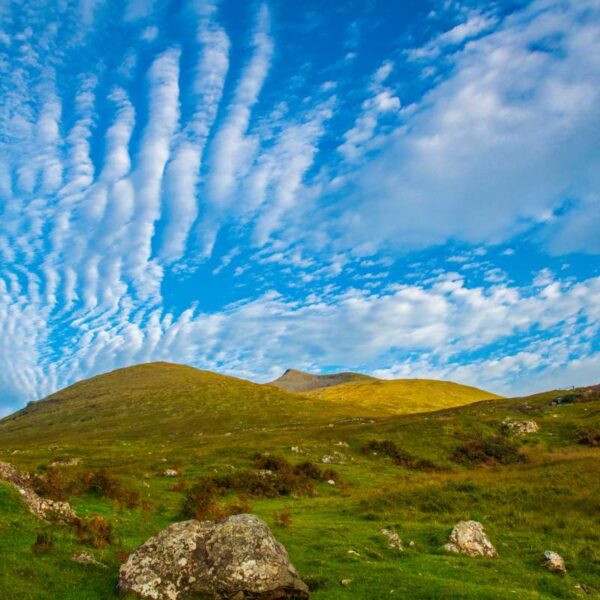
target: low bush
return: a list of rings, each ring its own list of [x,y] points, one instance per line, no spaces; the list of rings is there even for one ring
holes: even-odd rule
[[[518,446],[508,438],[500,436],[486,437],[477,436],[465,442],[464,444],[457,448],[453,455],[453,460],[461,464],[468,465],[505,465],[523,462],[527,459],[519,450]]]
[[[375,440],[371,440],[363,449],[364,454],[380,454],[391,458],[394,464],[413,470],[432,471],[437,469],[436,465],[430,461],[425,459],[421,459],[412,455],[401,448],[395,442],[388,440],[381,441]]]
[[[196,482],[187,492],[185,495],[181,510],[182,516],[186,518],[193,518],[199,520],[207,519],[211,517],[211,513],[215,510],[217,497],[222,494],[222,489],[216,483],[213,478],[207,477],[203,477]]]
[[[39,554],[46,553],[50,551],[54,545],[54,541],[52,535],[47,531],[43,531],[36,534],[36,539],[34,543],[31,548],[34,553]]]
[[[578,444],[594,447],[600,447],[600,429],[589,427],[584,429],[580,431]]]
[[[289,510],[287,507],[279,511],[275,511],[273,514],[273,518],[275,525],[285,528],[289,528],[292,522],[291,515]]]
[[[111,522],[99,515],[95,515],[88,519],[80,519],[76,525],[76,533],[81,543],[99,549],[105,548],[113,543],[113,527]]]
[[[38,495],[55,500],[65,501],[71,496],[89,494],[104,498],[115,500],[121,509],[125,507],[131,509],[140,506],[141,502],[140,496],[137,492],[126,487],[116,478],[105,470],[94,472],[75,472],[69,469],[59,468],[45,468],[41,474],[35,475],[32,479],[32,487]]]
[[[220,518],[224,511],[230,512],[240,506],[247,513],[245,501],[239,501],[227,507],[219,504],[218,499],[229,492],[236,494],[239,498],[274,498],[282,496],[303,496],[312,495],[315,490],[315,481],[339,480],[338,474],[330,469],[322,470],[311,462],[306,461],[295,466],[289,463],[285,458],[269,455],[256,454],[252,457],[256,469],[242,469],[222,476],[202,477],[186,492],[181,510],[182,517],[199,519]]]

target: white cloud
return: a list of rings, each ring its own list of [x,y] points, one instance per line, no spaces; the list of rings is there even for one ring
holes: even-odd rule
[[[245,136],[250,121],[251,109],[255,104],[269,71],[273,50],[273,43],[270,36],[270,17],[267,5],[263,3],[257,16],[257,23],[252,39],[253,55],[237,86],[234,99],[228,110],[228,114],[224,123],[215,135],[210,160],[210,173],[207,183],[208,200],[220,210],[228,204],[238,176],[243,170],[251,148],[249,140]]]
[[[353,196],[353,203],[340,224],[348,244],[373,248],[384,242],[412,248],[442,243],[451,238],[475,244],[500,242],[538,223],[548,222],[567,197],[588,198],[578,205],[584,214],[595,215],[599,197],[592,195],[600,186],[600,147],[596,134],[600,113],[600,18],[600,3],[595,0],[573,3],[557,3],[551,0],[540,0],[524,11],[508,16],[496,32],[477,39],[454,57],[454,72],[427,95],[379,158],[366,166],[359,176]],[[598,244],[584,219],[576,213],[560,217],[565,224],[553,246],[557,249],[595,250]],[[344,205],[348,205],[348,189],[344,194]]]
[[[381,136],[376,140],[376,133],[380,118],[385,115],[399,113],[401,102],[392,89],[383,85],[395,67],[391,61],[385,61],[377,70],[373,76],[369,89],[372,95],[362,102],[362,112],[356,119],[353,127],[343,134],[344,142],[338,146],[338,150],[349,163],[357,163],[365,153],[383,143],[385,137]]]
[[[195,72],[193,84],[193,97],[196,108],[174,151],[174,155],[167,168],[165,181],[166,216],[167,220],[160,257],[167,262],[174,262],[183,256],[187,238],[198,213],[198,187],[199,173],[207,140],[214,123],[222,96],[229,65],[229,52],[230,42],[226,32],[209,17],[203,17],[198,28],[198,41],[200,45],[200,56]]]

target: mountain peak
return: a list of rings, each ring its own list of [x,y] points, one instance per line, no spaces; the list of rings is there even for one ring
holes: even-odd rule
[[[351,372],[343,372],[330,374],[318,375],[313,374],[293,368],[287,368],[281,376],[268,384],[288,391],[297,392],[304,392],[320,388],[332,386],[359,380],[372,380],[373,378],[367,375]]]

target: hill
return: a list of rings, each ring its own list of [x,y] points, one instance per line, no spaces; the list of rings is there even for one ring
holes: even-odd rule
[[[357,381],[370,380],[374,378],[358,373],[349,372],[321,375],[316,375],[293,369],[287,369],[282,376],[268,384],[291,392],[305,392],[316,389]]]
[[[372,416],[378,416],[382,414],[406,414],[433,411],[467,404],[483,400],[498,399],[500,396],[477,388],[449,382],[434,380],[416,379],[383,380],[372,378],[365,378],[320,388],[314,388],[304,393],[330,406],[352,406],[357,414]]]
[[[0,442],[25,447],[36,442],[50,444],[79,442],[82,438],[91,442],[148,440],[174,436],[183,445],[201,436],[237,435],[242,432],[257,434],[262,431],[313,427],[341,420],[368,416],[382,418],[392,414],[424,411],[460,405],[494,396],[486,392],[446,382],[433,382],[401,397],[397,394],[386,395],[387,385],[372,378],[356,374],[344,374],[329,376],[315,376],[289,371],[284,383],[317,380],[329,390],[349,390],[324,396],[300,395],[272,385],[264,385],[186,366],[168,363],[149,363],[116,370],[79,382],[39,401],[29,403],[25,408],[0,421]],[[352,375],[352,382],[332,386],[336,382],[349,380],[347,375]],[[347,402],[343,399],[353,390]],[[344,387],[357,384],[356,389]]]

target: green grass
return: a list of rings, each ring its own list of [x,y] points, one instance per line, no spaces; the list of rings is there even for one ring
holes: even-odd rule
[[[271,525],[276,536],[286,547],[294,564],[313,589],[315,600],[392,597],[417,599],[600,598],[600,449],[577,444],[583,427],[600,427],[600,400],[550,407],[557,391],[528,398],[490,400],[424,414],[390,415],[368,418],[361,408],[352,415],[354,408],[184,368],[158,365],[141,367],[84,382],[54,396],[63,399],[0,422],[0,458],[32,472],[56,458],[77,457],[83,460],[73,471],[108,469],[143,497],[144,508],[120,510],[114,501],[87,495],[70,499],[80,515],[102,514],[114,524],[116,543],[103,550],[89,549],[107,568],[72,563],[70,556],[83,548],[74,534],[66,527],[53,526],[54,545],[46,554],[36,554],[30,549],[43,525],[28,514],[14,490],[0,484],[0,599],[54,598],[59,599],[116,598],[115,583],[122,555],[176,519],[185,493],[170,491],[176,480],[160,475],[165,468],[175,466],[189,485],[202,475],[225,474],[239,468],[251,468],[254,451],[276,453],[294,464],[308,459],[318,463],[324,454],[343,453],[343,464],[333,465],[342,480],[337,486],[319,483],[314,497],[251,499],[252,510]],[[499,435],[505,418],[534,418],[540,425],[540,432],[517,440],[527,462],[496,467],[457,464],[452,458],[458,447],[475,438]],[[497,559],[473,559],[441,553],[440,548],[458,519],[480,519],[500,553]],[[386,456],[365,454],[362,450],[371,440],[389,440],[418,459],[428,460],[438,466],[435,472],[403,468]],[[568,574],[563,577],[549,573],[540,565],[544,550],[557,550],[567,560]],[[380,528],[393,525],[404,541],[404,554],[388,549]],[[286,529],[275,524],[274,512],[288,507],[292,524]],[[576,583],[591,587],[589,596],[575,590]],[[352,579],[348,589],[339,585],[341,579]],[[432,387],[426,401],[437,402]],[[298,446],[303,454],[292,453],[291,446]]]

